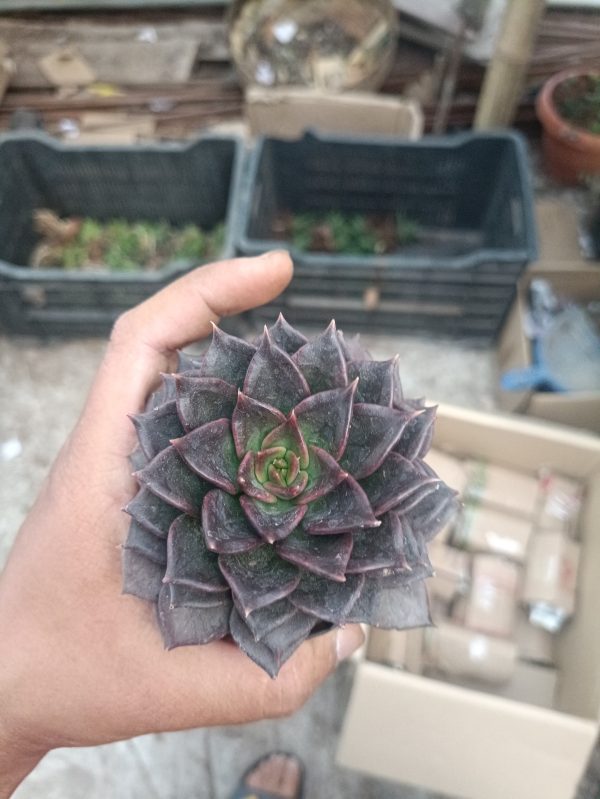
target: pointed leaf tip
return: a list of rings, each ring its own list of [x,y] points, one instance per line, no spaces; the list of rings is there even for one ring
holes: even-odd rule
[[[198,520],[185,515],[180,517],[172,524],[167,540],[167,567],[164,579],[164,583],[173,583],[210,592],[221,592],[227,590],[227,584],[219,569],[217,556],[208,549],[202,527]]]
[[[161,589],[158,599],[157,607],[159,623],[166,649],[172,649],[179,646],[202,645],[221,639],[229,633],[229,622],[232,606],[231,601],[225,597],[221,603],[206,607],[172,606],[169,586],[165,586]]]
[[[169,446],[170,439],[179,437],[185,432],[178,415],[175,401],[171,400],[147,412],[139,414],[130,414],[129,417],[134,424],[140,445],[146,457],[150,460]]]
[[[209,549],[220,554],[237,554],[243,552],[248,552],[260,546],[263,542],[254,529],[249,523],[239,503],[238,499],[223,491],[217,489],[208,493],[204,500],[202,514],[202,525],[206,543]]]
[[[333,319],[327,329],[322,333],[307,343],[294,354],[293,359],[306,379],[312,393],[316,393],[346,386],[348,382],[346,362],[343,353],[335,328],[335,323]]]
[[[267,330],[248,368],[244,383],[243,393],[262,403],[277,409],[286,415],[303,399],[311,393],[309,387],[303,375],[288,354],[273,344]]]
[[[194,430],[176,441],[173,445],[179,454],[192,470],[209,482],[233,494],[238,493],[237,478],[239,463],[236,454],[229,419],[218,419]]]
[[[342,533],[365,527],[379,527],[380,523],[375,516],[366,494],[353,477],[349,476],[329,493],[306,506],[307,511],[303,521],[303,527],[306,532],[319,535]]]
[[[167,503],[191,515],[200,516],[202,501],[211,486],[192,472],[186,465],[177,452],[174,447],[170,446],[159,454],[142,469],[135,473],[136,479],[156,496],[162,499]]]
[[[279,500],[274,504],[268,504],[247,496],[242,495],[239,500],[241,505],[249,521],[263,539],[269,543],[273,543],[287,537],[300,523],[304,517],[308,506],[294,505],[284,500]]]
[[[196,376],[218,378],[233,386],[242,387],[248,366],[256,352],[256,348],[247,342],[234,336],[228,335],[214,324],[212,340],[207,350],[201,358],[198,365],[198,372]]]
[[[339,464],[357,479],[364,479],[377,470],[401,436],[411,418],[411,414],[378,405],[355,403],[349,430],[348,439],[344,453]]]
[[[292,410],[287,420],[268,434],[264,439],[262,443],[262,449],[268,449],[276,447],[282,447],[293,452],[298,456],[300,468],[305,470],[308,465],[309,459],[308,448],[303,436],[296,416],[293,410]]]
[[[376,361],[366,360],[349,362],[348,367],[349,378],[354,378],[359,380],[356,398],[356,403],[368,403],[392,408],[395,392],[395,374],[397,370],[397,355],[396,358],[386,361]]]
[[[238,457],[242,459],[248,451],[259,452],[263,447],[263,441],[270,432],[284,423],[287,418],[279,410],[250,397],[239,391],[236,406],[232,415],[232,431]]]
[[[176,377],[177,400],[177,411],[186,431],[190,431],[221,418],[230,418],[234,409],[237,397],[237,392],[235,387],[218,378],[202,378],[180,375]]]

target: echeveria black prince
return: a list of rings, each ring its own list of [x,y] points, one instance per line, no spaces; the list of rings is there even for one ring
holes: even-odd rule
[[[436,410],[402,397],[396,360],[374,362],[356,340],[346,342],[334,323],[310,342],[281,317],[254,345],[214,328],[212,343],[198,359],[180,356],[180,374],[165,376],[161,388],[150,398],[146,412],[134,417],[140,447],[133,455],[140,491],[125,510],[133,518],[124,549],[124,591],[157,604],[159,624],[167,647],[202,644],[230,636],[244,652],[272,676],[308,636],[333,626],[360,621],[379,627],[400,629],[426,625],[430,620],[424,579],[432,573],[426,545],[456,510],[456,496],[422,459],[430,446]]]

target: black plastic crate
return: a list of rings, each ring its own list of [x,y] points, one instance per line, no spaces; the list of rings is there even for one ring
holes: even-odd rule
[[[165,220],[176,225],[192,223],[208,229],[224,221],[226,228],[225,243],[219,257],[229,257],[233,252],[233,218],[241,170],[242,144],[235,138],[205,137],[190,143],[167,143],[133,146],[103,147],[79,147],[60,143],[41,134],[9,134],[0,138],[0,331],[41,335],[63,335],[106,334],[119,314],[146,298],[175,278],[198,264],[179,261],[152,272],[69,271],[60,269],[34,269],[26,265],[38,240],[32,225],[32,211],[37,208],[47,208],[62,216],[88,216],[101,220],[120,218],[128,220]]]
[[[308,134],[298,142],[263,138],[250,158],[246,176],[236,247],[241,254],[252,255],[283,244],[273,234],[275,220],[283,212],[402,213],[419,225],[419,242],[387,255],[360,256],[299,251],[289,244],[296,266],[294,281],[279,303],[300,321],[322,323],[329,315],[346,316],[348,329],[425,330],[493,340],[511,303],[519,275],[537,253],[533,205],[524,146],[518,134],[508,133],[464,134],[448,137],[427,137],[417,142],[345,139]],[[363,298],[374,287],[380,300],[375,310],[367,310]],[[260,319],[270,317],[269,309],[255,314]]]

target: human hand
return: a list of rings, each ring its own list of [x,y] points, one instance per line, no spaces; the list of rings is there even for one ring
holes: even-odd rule
[[[120,511],[137,490],[127,458],[135,443],[135,433],[127,415],[141,410],[160,373],[176,369],[176,350],[207,335],[212,320],[267,302],[283,290],[291,278],[292,264],[286,254],[278,251],[256,259],[239,259],[197,269],[119,318],[78,424],[63,448],[17,538],[0,582],[0,799],[7,797],[50,748],[93,745],[151,732],[236,723],[289,714],[299,707],[342,658],[347,656],[362,643],[361,629],[351,626],[305,642],[273,681],[228,641],[165,652],[152,605],[121,593],[120,549],[130,520]]]

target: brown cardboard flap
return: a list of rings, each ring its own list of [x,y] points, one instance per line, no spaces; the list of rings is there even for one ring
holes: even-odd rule
[[[501,374],[509,369],[527,367],[531,363],[530,342],[525,333],[525,321],[527,305],[527,293],[532,279],[540,278],[548,281],[557,293],[579,302],[600,301],[600,268],[587,267],[574,271],[537,271],[528,274],[520,281],[516,299],[500,337],[497,352],[498,369]],[[529,414],[556,423],[578,427],[600,433],[600,392],[547,393],[539,392],[518,392],[504,391],[498,385],[497,400],[503,411]]]
[[[338,763],[369,774],[416,785],[424,785],[431,790],[468,799],[566,799],[573,796],[582,769],[595,741],[596,726],[593,722],[565,716],[558,713],[390,669],[376,664],[364,663],[359,666],[338,752]]]
[[[412,100],[403,100],[366,93],[354,92],[337,95],[309,89],[287,88],[279,89],[250,88],[246,95],[246,109],[248,121],[252,134],[294,139],[300,137],[306,129],[334,133],[395,136],[410,139],[419,139],[423,131],[423,114],[418,104]]]

